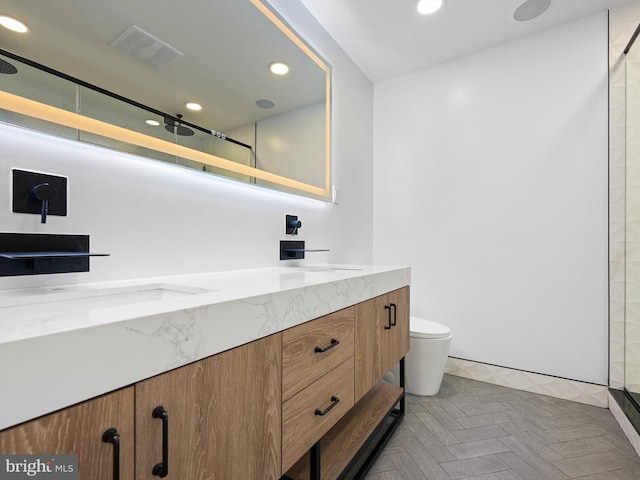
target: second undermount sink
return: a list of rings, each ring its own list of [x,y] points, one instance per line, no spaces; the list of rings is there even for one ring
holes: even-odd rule
[[[13,292],[10,299],[0,297],[0,316],[7,320],[26,320],[44,317],[51,318],[83,311],[88,312],[115,307],[174,299],[186,296],[213,292],[213,290],[177,285],[165,284],[147,284],[123,287],[99,288],[91,288],[83,289],[71,287],[28,290]]]
[[[361,271],[361,268],[349,267],[337,267],[326,265],[328,266],[321,266],[303,267],[302,270],[307,273],[344,273],[348,272]]]

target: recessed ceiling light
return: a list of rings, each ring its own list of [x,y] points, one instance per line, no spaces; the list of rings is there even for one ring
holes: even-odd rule
[[[272,108],[276,105],[273,101],[266,99],[260,99],[256,101],[256,105],[261,108],[268,109]]]
[[[161,124],[158,121],[149,119],[150,120],[146,120],[145,123],[151,126],[158,126]]]
[[[439,10],[442,6],[445,0],[417,0],[416,5],[418,12],[425,15],[434,13]]]
[[[0,14],[0,25],[12,31],[19,33],[25,33],[29,31],[28,25],[8,15]]]
[[[194,111],[198,111],[202,110],[202,105],[199,104],[194,102],[187,102],[185,105],[187,109]]]
[[[543,14],[549,7],[551,3],[551,0],[527,0],[519,6],[514,12],[513,16],[516,21],[528,21],[533,19]]]
[[[277,62],[272,62],[269,66],[270,71],[274,74],[277,75],[284,75],[288,73],[289,71],[289,67],[286,63],[279,61],[275,61]]]

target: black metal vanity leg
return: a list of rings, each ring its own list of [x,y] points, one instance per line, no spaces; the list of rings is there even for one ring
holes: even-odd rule
[[[320,457],[321,459],[320,440],[311,447],[310,452],[310,480],[321,480],[321,466]]]
[[[400,361],[400,373],[399,386],[404,389],[405,387],[405,357],[403,357]],[[400,401],[400,412],[403,416],[405,412],[405,395],[403,395]]]

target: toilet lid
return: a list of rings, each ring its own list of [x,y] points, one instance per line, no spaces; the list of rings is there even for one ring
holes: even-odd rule
[[[445,338],[451,335],[451,330],[447,326],[422,318],[412,316],[410,319],[410,336],[416,338],[427,338],[434,339]]]

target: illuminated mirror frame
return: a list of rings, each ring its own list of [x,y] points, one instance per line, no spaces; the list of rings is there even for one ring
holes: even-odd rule
[[[320,187],[245,165],[210,154],[153,137],[32,100],[28,99],[0,90],[0,108],[60,125],[72,128],[168,154],[176,156],[243,175],[250,176],[328,200],[331,192],[331,68],[307,45],[275,14],[259,0],[249,0],[259,10],[325,72],[325,127],[326,131],[325,146],[325,174],[324,187]]]

